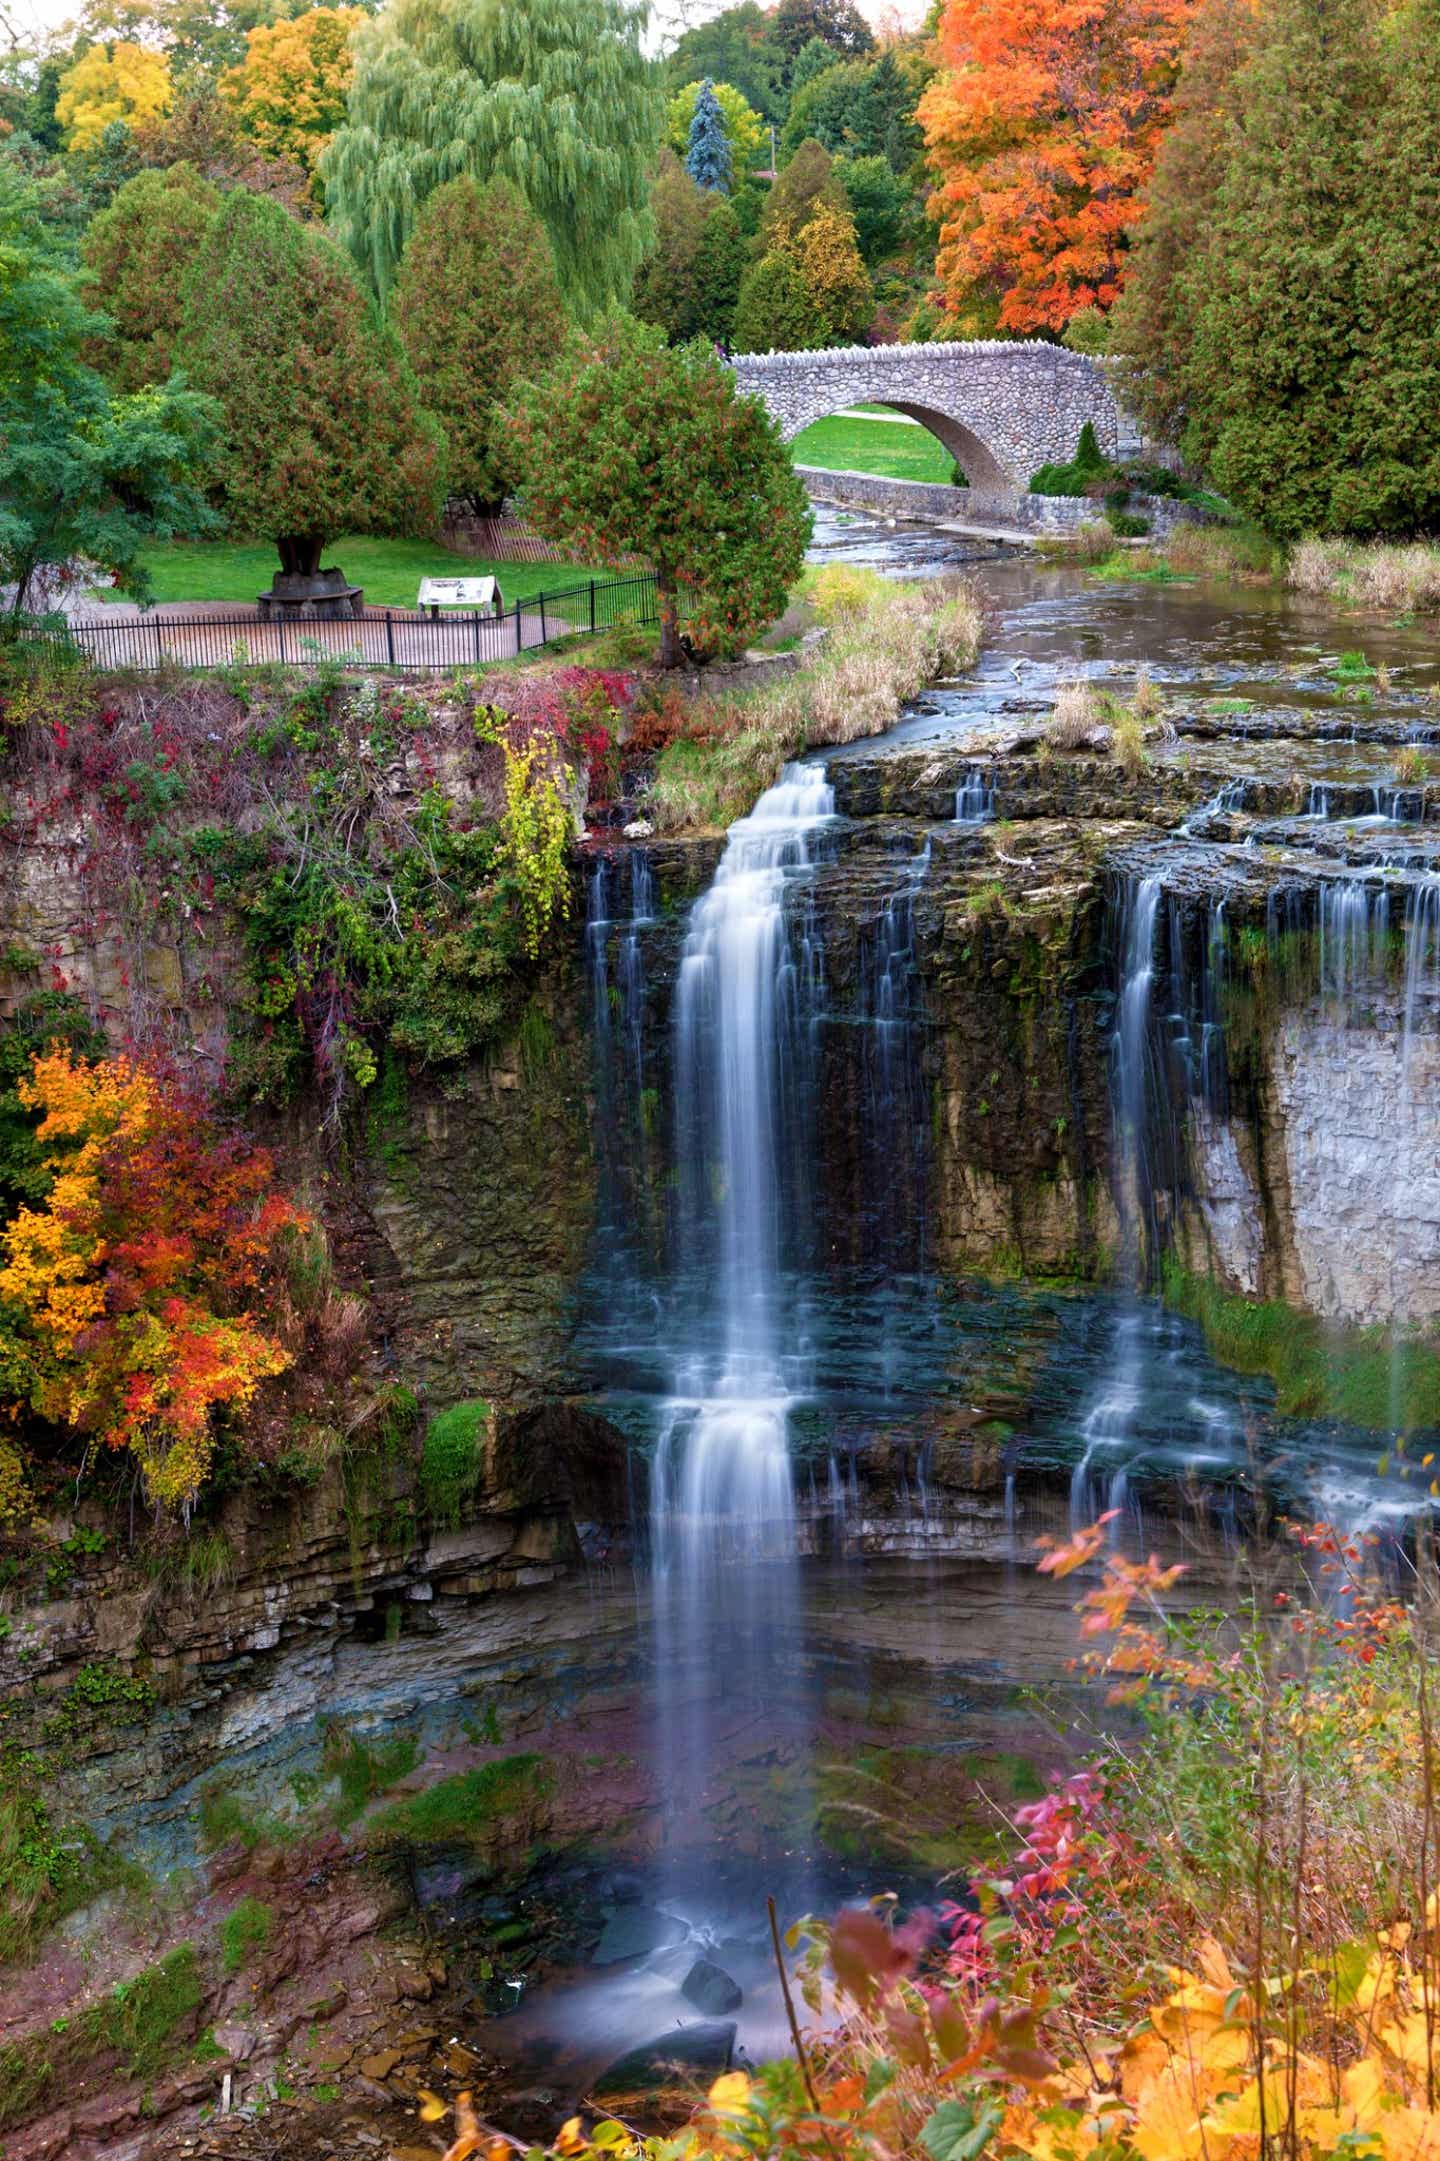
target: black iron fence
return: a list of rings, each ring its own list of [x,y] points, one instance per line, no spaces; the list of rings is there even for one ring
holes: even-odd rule
[[[302,668],[328,662],[387,670],[429,671],[495,663],[568,637],[624,623],[647,625],[659,620],[654,574],[638,573],[613,580],[592,580],[531,595],[499,614],[450,610],[440,613],[368,608],[362,617],[346,620],[260,618],[255,612],[230,614],[177,610],[121,611],[27,626],[21,634],[24,643],[51,647],[58,657],[84,656],[101,669],[224,668],[285,664]]]

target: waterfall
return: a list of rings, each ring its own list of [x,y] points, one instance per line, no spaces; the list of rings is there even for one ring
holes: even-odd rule
[[[956,792],[954,822],[961,824],[974,824],[986,822],[993,817],[995,794],[993,783],[987,779],[982,767],[978,765],[967,766],[965,779]]]
[[[1427,1005],[1433,1005],[1440,976],[1440,878],[1428,877],[1414,888],[1405,926],[1405,963],[1402,1041],[1402,1078],[1408,1098],[1414,1039]]]
[[[1116,1197],[1121,1229],[1120,1262],[1124,1300],[1116,1321],[1106,1376],[1083,1419],[1080,1430],[1081,1452],[1072,1474],[1070,1497],[1071,1520],[1077,1527],[1094,1515],[1092,1469],[1098,1459],[1126,1445],[1140,1405],[1143,1316],[1140,1300],[1148,1251],[1144,1225],[1152,1182],[1147,1139],[1156,938],[1162,889],[1160,877],[1152,875],[1126,889],[1122,918],[1121,965],[1116,1023],[1111,1042],[1111,1099],[1115,1141]]]
[[[1357,879],[1330,881],[1321,888],[1318,910],[1319,974],[1322,991],[1344,1008],[1355,992],[1384,972],[1389,921],[1389,899],[1385,888]]]
[[[1121,1216],[1123,1260],[1131,1287],[1138,1288],[1144,1263],[1143,1219],[1151,1186],[1146,1127],[1151,1056],[1150,1027],[1155,975],[1156,930],[1161,896],[1161,878],[1153,875],[1143,879],[1127,897],[1117,1023],[1111,1042],[1112,1104],[1114,1108],[1118,1202]]]
[[[794,765],[732,829],[712,886],[695,906],[680,965],[674,1026],[677,1193],[673,1393],[663,1410],[651,1490],[658,1709],[672,1839],[681,1813],[702,1803],[721,1741],[716,1722],[775,1716],[779,1695],[793,1691],[797,1597],[794,1504],[788,1437],[789,1410],[808,1382],[807,1330],[798,1279],[808,1247],[808,1191],[818,959],[811,941],[787,924],[786,889],[811,866],[810,840],[833,812],[833,794],[819,766]]]

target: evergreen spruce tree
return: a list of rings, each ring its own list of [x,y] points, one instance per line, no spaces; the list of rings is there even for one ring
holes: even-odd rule
[[[1362,347],[1355,360],[1343,404],[1348,463],[1335,481],[1331,522],[1335,529],[1364,534],[1406,534],[1440,528],[1440,341],[1435,324],[1440,289],[1440,0],[1411,0],[1392,23],[1387,52],[1389,92],[1384,106],[1375,114],[1358,270]]]
[[[685,164],[687,172],[698,187],[710,192],[729,193],[732,164],[731,149],[723,114],[711,80],[707,77],[701,84],[690,126]]]
[[[337,130],[321,160],[320,171],[331,220],[379,297],[386,297],[418,210],[432,191],[454,177],[507,178],[519,188],[547,227],[566,303],[577,315],[591,314],[628,295],[634,273],[650,242],[649,177],[665,117],[658,72],[640,48],[642,9],[625,0],[527,0],[524,6],[485,0],[394,0],[359,33],[346,124]]]
[[[1237,128],[1227,147],[1192,355],[1184,371],[1185,449],[1234,503],[1281,538],[1330,529],[1349,449],[1344,408],[1366,349],[1361,316],[1365,253],[1371,245],[1368,156],[1385,85],[1372,13],[1349,0],[1272,0],[1262,19],[1260,48],[1236,82]]]
[[[434,192],[422,209],[400,265],[390,312],[414,373],[420,400],[446,432],[448,492],[467,498],[480,515],[494,513],[513,484],[509,428],[501,409],[516,381],[554,363],[565,340],[567,317],[545,228],[518,190],[502,179],[482,186],[463,176]]]

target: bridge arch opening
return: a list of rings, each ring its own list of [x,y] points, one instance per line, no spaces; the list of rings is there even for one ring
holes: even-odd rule
[[[934,438],[955,462],[970,490],[978,496],[1010,496],[1018,484],[977,433],[954,417],[931,405],[872,395],[825,411],[809,414],[802,425],[785,431],[791,441],[821,420],[854,413],[859,405],[876,408],[875,418],[889,411],[919,424]],[[798,462],[804,463],[803,452]]]

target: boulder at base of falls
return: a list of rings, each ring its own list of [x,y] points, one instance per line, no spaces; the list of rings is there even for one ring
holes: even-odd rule
[[[601,1966],[616,1964],[680,1942],[686,1933],[684,1924],[671,1916],[637,1904],[625,1904],[607,1915],[602,1933],[591,1958],[592,1965]]]
[[[712,2016],[719,2016],[739,2008],[743,2000],[743,1990],[730,1974],[710,1959],[702,1957],[695,1962],[681,1985],[682,1994],[699,2010]]]
[[[708,2020],[670,2029],[617,2059],[594,2083],[595,2094],[632,2092],[664,2086],[697,2076],[715,2077],[731,2067],[737,2030],[734,2020]]]

